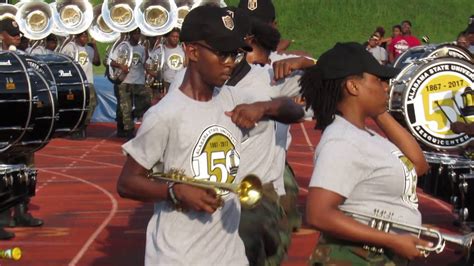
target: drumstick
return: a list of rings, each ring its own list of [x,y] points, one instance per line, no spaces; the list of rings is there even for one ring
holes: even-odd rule
[[[449,118],[445,112],[442,108],[440,104],[439,105],[438,101],[435,101],[436,104],[445,116],[447,119],[451,124],[453,123],[450,118]]]
[[[465,118],[461,111],[461,110],[454,97],[452,97],[452,99],[455,104],[456,108],[458,111],[460,115],[464,121],[465,123],[469,123],[468,122]]]

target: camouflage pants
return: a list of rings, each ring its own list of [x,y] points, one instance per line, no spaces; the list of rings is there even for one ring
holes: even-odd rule
[[[118,101],[120,113],[117,116],[117,123],[123,124],[123,129],[127,131],[134,129],[134,118],[141,118],[146,111],[151,105],[151,101],[152,95],[151,89],[139,84],[125,84],[123,83],[118,86],[118,93],[119,97]],[[121,120],[119,123],[119,119]]]
[[[97,96],[95,88],[93,84],[89,84],[90,95],[89,102],[89,109],[86,116],[85,122],[85,126],[87,126],[90,122],[94,112],[97,105]]]
[[[288,163],[286,162],[284,174],[285,195],[280,197],[279,201],[281,208],[281,212],[278,226],[280,238],[280,242],[277,251],[274,255],[267,258],[266,265],[280,265],[285,257],[291,242],[292,233],[298,230],[301,226],[302,218],[301,214],[298,210],[297,201],[299,190],[293,171]]]
[[[249,209],[242,209],[241,219],[239,227],[239,233],[244,243],[247,257],[249,261],[250,265],[271,265],[267,260],[267,258],[276,254],[281,243],[278,225],[282,212],[278,202],[278,196],[274,189],[272,184],[265,184],[263,190],[263,196],[261,201],[255,208]]]
[[[313,252],[309,260],[309,265],[320,266],[324,265],[327,266],[394,266],[408,265],[408,261],[395,255],[389,251],[386,251],[382,254],[377,254],[363,249],[361,245],[347,241],[338,240],[331,237],[321,235],[317,246]]]

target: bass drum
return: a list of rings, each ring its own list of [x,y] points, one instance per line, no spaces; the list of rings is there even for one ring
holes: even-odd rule
[[[58,118],[55,127],[55,132],[54,136],[63,136],[83,126],[89,107],[90,92],[85,73],[79,65],[66,55],[58,54],[48,54],[46,55],[36,55],[35,57],[38,61],[38,65],[42,72],[52,85],[51,89],[53,93],[57,98],[58,106]]]
[[[12,52],[0,52],[0,112],[3,116],[0,120],[0,149],[1,157],[12,157],[8,154],[13,154],[18,155],[24,153],[29,153],[38,150],[48,143],[53,133],[56,113],[56,104],[48,83],[43,76],[28,64],[27,55],[23,55]]]
[[[466,49],[462,47],[449,43],[443,44],[432,44],[414,47],[410,48],[399,56],[394,63],[394,67],[399,68],[403,68],[409,64],[414,62],[415,60],[419,60],[425,58],[451,57],[464,59],[470,61],[474,60],[472,54]]]
[[[464,133],[458,134],[450,130],[451,123],[458,121],[474,122],[474,117],[463,117],[460,110],[464,107],[462,95],[468,86],[472,88],[474,77],[474,65],[470,62],[462,59],[446,58],[427,58],[423,60],[414,62],[405,67],[390,84],[390,93],[389,110],[395,118],[409,130],[426,151],[460,151],[471,141],[470,137]]]

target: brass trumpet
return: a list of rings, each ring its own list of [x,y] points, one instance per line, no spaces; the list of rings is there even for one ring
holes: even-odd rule
[[[474,233],[470,233],[465,235],[445,234],[436,229],[411,225],[399,222],[395,222],[391,220],[393,213],[375,209],[373,216],[351,211],[341,210],[347,215],[359,221],[367,222],[369,226],[378,230],[389,232],[392,228],[414,234],[419,238],[424,237],[431,239],[435,239],[436,241],[432,247],[427,247],[421,246],[417,247],[423,254],[426,258],[431,252],[441,253],[444,249],[447,242],[449,242],[461,246],[465,255],[469,257],[472,243],[474,237]],[[369,249],[374,252],[383,253],[383,249],[379,248],[364,246],[365,249]]]
[[[196,179],[186,176],[182,170],[172,169],[166,173],[160,172],[155,172],[148,174],[148,178],[169,182],[173,182],[186,184],[207,189],[220,189],[234,193],[238,196],[242,207],[247,209],[255,207],[258,204],[262,197],[262,184],[259,178],[252,174],[245,176],[241,182],[237,184],[230,184]]]

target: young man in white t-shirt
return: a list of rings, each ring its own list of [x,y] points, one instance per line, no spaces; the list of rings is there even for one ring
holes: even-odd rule
[[[140,29],[138,28],[130,32],[130,38],[128,41],[131,47],[132,58],[129,66],[122,64],[120,64],[118,59],[119,55],[117,49],[114,50],[111,55],[111,66],[115,68],[120,68],[126,75],[126,77],[118,87],[119,101],[120,108],[117,109],[122,113],[117,115],[117,119],[122,119],[116,123],[123,125],[123,132],[119,126],[118,129],[117,136],[129,139],[134,135],[135,124],[134,119],[140,119],[146,111],[151,105],[151,101],[152,95],[151,88],[144,86],[145,82],[145,72],[144,65],[147,58],[144,46],[139,44],[140,34]]]
[[[190,59],[183,81],[177,89],[171,91],[145,114],[143,122],[135,138],[123,145],[123,150],[129,155],[118,181],[118,191],[121,196],[141,201],[155,202],[155,211],[148,225],[145,258],[145,265],[248,265],[242,241],[238,234],[238,228],[240,216],[240,204],[237,196],[226,192],[217,192],[212,189],[203,189],[187,184],[157,182],[146,178],[147,173],[161,162],[165,172],[173,168],[181,169],[191,178],[237,185],[241,181],[237,176],[237,171],[240,161],[240,144],[244,137],[245,128],[253,127],[263,116],[274,116],[286,111],[281,101],[263,102],[235,106],[235,99],[228,89],[219,89],[230,77],[236,63],[244,57],[243,50],[248,48],[244,42],[244,35],[233,19],[234,13],[227,9],[209,5],[195,8],[187,15],[182,27],[181,41],[186,43],[186,56]],[[185,212],[178,211],[177,206],[184,208]]]

